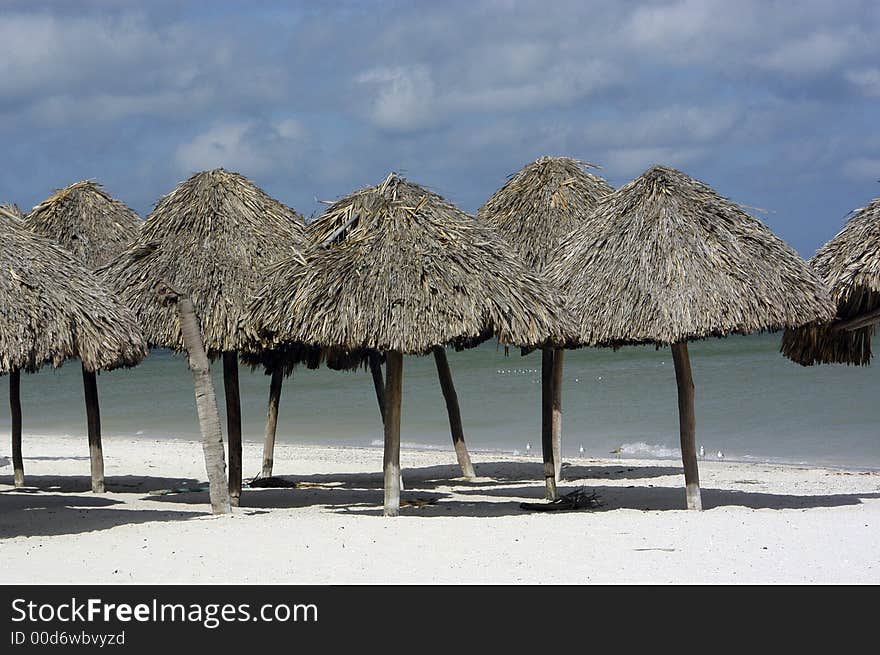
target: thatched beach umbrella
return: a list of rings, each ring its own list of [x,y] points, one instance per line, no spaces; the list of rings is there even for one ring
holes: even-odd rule
[[[117,291],[122,301],[133,310],[150,344],[180,351],[185,347],[176,310],[159,302],[153,290],[160,279],[189,297],[200,322],[204,346],[210,358],[223,357],[229,449],[229,489],[232,502],[236,505],[241,492],[241,423],[238,381],[238,352],[249,348],[250,344],[238,326],[254,288],[263,278],[264,269],[274,261],[293,256],[299,257],[299,248],[304,241],[303,221],[297,213],[271,197],[244,176],[220,168],[195,174],[160,199],[147,218],[135,243],[101,270],[101,274]]]
[[[390,517],[399,513],[400,471],[399,463],[401,394],[404,354],[426,354],[444,346],[469,347],[495,335],[502,343],[524,346],[540,346],[552,337],[560,337],[559,309],[549,300],[549,291],[540,277],[530,272],[491,228],[431,192],[392,173],[382,184],[357,191],[331,205],[315,224],[319,240],[305,252],[305,264],[291,258],[270,268],[267,285],[252,304],[245,326],[268,347],[289,342],[342,351],[353,358],[377,351],[385,354],[386,363],[384,432],[385,514]]]
[[[30,211],[25,218],[26,225],[35,232],[58,242],[88,268],[95,269],[107,263],[134,242],[143,223],[138,214],[120,201],[112,197],[96,181],[82,180],[57,191]]]
[[[77,182],[57,191],[30,211],[23,223],[34,232],[53,240],[73,254],[76,259],[88,269],[93,270],[106,263],[133,242],[139,232],[142,222],[139,216],[123,203],[113,198],[97,183],[85,180]],[[90,451],[92,490],[97,493],[104,492],[104,470],[102,450],[100,413],[96,372],[83,365],[82,370]]]
[[[2,203],[0,206],[0,220],[4,219],[18,221],[22,220],[23,215],[17,204],[13,203]]]
[[[837,320],[827,325],[805,327],[786,331],[783,336],[782,351],[788,357],[799,364],[840,363],[867,366],[872,357],[871,342],[876,323],[880,322],[880,196],[864,207],[855,211],[843,229],[817,252],[810,262],[829,287],[836,307]]]
[[[586,220],[599,200],[614,190],[603,178],[584,170],[593,166],[571,158],[545,156],[525,166],[496,191],[478,211],[478,216],[497,229],[506,240],[518,250],[528,266],[539,272],[545,272],[550,254],[561,241]],[[563,349],[542,348],[542,440],[545,464],[552,462],[556,481],[548,481],[548,499],[556,498],[555,485],[561,474],[561,417]]]
[[[284,365],[275,367],[265,364],[264,359],[277,359],[279,351],[263,349],[255,355],[248,355],[247,363],[254,368],[261,364],[266,366],[266,371],[273,370],[268,411],[261,477],[272,476],[273,457],[282,371],[289,376],[297,363],[307,363],[309,368],[317,368],[322,361],[330,369],[342,371],[353,371],[363,368],[369,368],[383,425],[385,418],[384,377],[382,371],[383,355],[375,350],[361,350],[349,352],[335,348],[311,348],[299,345],[284,348],[295,353],[284,353]],[[457,397],[445,349],[437,346],[433,351],[441,387],[446,404],[454,448],[463,477],[472,478],[476,476],[466,445]],[[318,221],[306,226],[306,233],[312,243],[322,244],[328,238],[322,229],[323,222]]]
[[[301,345],[285,346],[284,351],[263,349],[254,354],[247,354],[244,359],[253,369],[263,365],[267,373],[271,372],[271,378],[261,477],[270,477],[273,471],[275,439],[282,377],[291,375],[297,364],[304,363],[310,368],[318,368],[323,361],[329,370],[354,371],[366,366],[370,370],[381,418],[384,424],[385,407],[384,398],[384,380],[382,369],[384,358],[378,351],[348,353],[335,349],[310,348]],[[445,352],[442,348],[437,348],[434,353],[449,416],[455,451],[464,477],[476,477],[466,446],[457,405],[457,400]],[[323,238],[319,225],[313,222],[305,230],[309,243],[320,243]]]
[[[571,234],[554,253],[549,268],[549,277],[563,292],[570,315],[578,326],[578,345],[617,347],[630,344],[671,345],[678,387],[681,449],[685,474],[687,507],[701,509],[695,442],[694,392],[687,342],[713,336],[776,330],[829,320],[835,311],[827,289],[815,272],[792,249],[757,220],[704,184],[668,167],[656,166],[601,200],[589,220]]]
[[[20,371],[35,372],[47,363],[58,367],[68,358],[80,358],[84,370],[91,372],[135,365],[146,355],[146,343],[132,313],[118,301],[100,281],[68,252],[53,242],[11,221],[0,220],[0,304],[4,308],[0,325],[0,374],[9,374],[14,477],[16,487],[24,484],[21,438]]]

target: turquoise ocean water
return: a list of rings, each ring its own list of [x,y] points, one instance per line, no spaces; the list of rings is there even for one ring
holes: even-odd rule
[[[800,367],[779,354],[780,334],[705,340],[690,345],[696,392],[697,439],[711,460],[721,451],[725,459],[831,465],[880,469],[880,368],[836,366]],[[586,349],[566,352],[563,405],[563,453],[601,457],[622,446],[622,457],[678,457],[678,426],[675,378],[670,350],[631,346],[620,350]],[[525,453],[529,441],[532,455],[540,458],[540,353],[522,357],[516,349],[508,356],[492,341],[467,352],[448,351],[470,449]],[[281,442],[327,445],[381,446],[382,430],[370,373],[299,369],[284,383],[278,430]],[[100,374],[99,385],[104,434],[149,439],[199,437],[191,377],[184,358],[155,349],[139,368]],[[59,369],[22,376],[25,456],[28,442],[44,434],[83,435],[84,451],[87,455],[80,367],[71,361]],[[432,357],[405,358],[402,439],[405,447],[443,448],[451,450],[447,416]],[[240,368],[245,439],[262,440],[269,378],[265,374]],[[9,416],[6,404],[0,411],[0,456],[9,456]],[[223,412],[222,379],[219,362],[212,367],[218,401]],[[275,469],[283,474],[283,461]]]

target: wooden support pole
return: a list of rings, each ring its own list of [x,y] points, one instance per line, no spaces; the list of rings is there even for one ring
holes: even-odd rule
[[[156,285],[155,293],[162,304],[176,305],[183,341],[188,354],[189,365],[193,378],[195,396],[209,486],[210,501],[214,515],[231,512],[227,485],[222,433],[214,388],[210,373],[209,361],[204,348],[197,318],[191,301],[189,297],[174,290],[168,282],[163,281]]]
[[[90,457],[91,487],[94,493],[105,493],[104,464],[102,448],[100,412],[97,385],[97,374],[93,371],[88,371],[83,364],[82,371],[87,421],[88,438]]]
[[[556,476],[553,452],[552,417],[553,393],[553,348],[542,348],[542,452],[544,464],[545,496],[547,500],[556,500],[558,496],[556,484]]]
[[[16,369],[9,372],[9,388],[11,423],[11,440],[14,474],[14,487],[24,487],[24,472],[22,450],[22,418],[20,398],[20,371]]]
[[[385,417],[385,384],[378,353],[374,351],[370,353],[368,359],[375,390],[376,397],[383,423],[384,425]]]
[[[242,434],[238,366],[238,359],[236,351],[223,352],[223,369],[229,454],[229,478],[228,483],[230,502],[233,506],[239,506],[242,484]]]
[[[265,435],[261,476],[265,478],[272,476],[274,457],[274,450],[276,437],[278,413],[283,381],[283,370],[281,366],[277,366],[272,371],[270,384]]]
[[[435,346],[433,352],[442,391],[446,404],[454,448],[462,474],[466,478],[472,478],[476,476],[465,441],[459,405],[458,400],[445,350],[442,346]]]
[[[847,319],[836,321],[830,324],[833,331],[854,331],[880,322],[880,308],[874,310],[858,316]]]
[[[384,424],[384,455],[383,459],[384,481],[384,515],[388,517],[394,517],[399,515],[400,498],[400,432],[401,404],[403,369],[403,358],[401,353],[397,351],[389,351],[386,355],[385,419]]]
[[[687,509],[692,510],[702,510],[696,449],[694,399],[694,387],[688,351],[687,343],[683,341],[672,345],[672,350],[678,390],[678,396],[681,450],[685,476]]]
[[[562,395],[564,352],[562,348],[556,348],[553,353],[552,406],[552,441],[555,476],[557,484],[562,480],[562,463],[561,444],[562,422]]]

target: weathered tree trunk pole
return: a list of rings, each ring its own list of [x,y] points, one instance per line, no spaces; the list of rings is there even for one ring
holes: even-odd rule
[[[218,409],[208,359],[204,348],[198,323],[191,300],[185,295],[179,294],[166,282],[160,282],[156,288],[156,294],[162,303],[176,305],[184,344],[188,353],[189,364],[193,377],[195,395],[209,486],[210,499],[213,513],[218,514],[228,513],[231,511],[227,485],[222,434]]]
[[[271,376],[267,414],[261,476],[265,478],[272,476],[274,457],[274,452],[279,406],[282,388],[283,376],[283,369],[280,365],[272,369]]]
[[[87,420],[88,438],[90,457],[91,487],[94,493],[105,493],[104,466],[102,447],[100,412],[97,385],[97,374],[93,371],[88,371],[83,364],[82,371]]]
[[[459,465],[463,476],[467,478],[472,478],[476,476],[465,441],[459,404],[445,350],[442,346],[435,346],[433,352],[442,391],[446,404],[453,443]]]
[[[14,487],[24,487],[24,472],[22,450],[22,418],[20,398],[20,371],[16,369],[9,372],[9,388],[11,423],[11,440],[14,474]]]
[[[231,505],[239,506],[242,484],[242,434],[238,366],[238,357],[236,351],[223,352],[223,370],[229,455],[229,478],[228,485]]]
[[[385,384],[378,353],[371,352],[368,359],[375,390],[377,401],[382,419],[384,425],[385,415]]]
[[[880,322],[880,308],[874,310],[858,316],[847,319],[832,322],[829,326],[832,331],[853,331]]]
[[[562,463],[561,444],[562,422],[562,396],[564,351],[560,348],[555,348],[553,354],[552,405],[552,439],[555,477],[557,484],[562,480]]]
[[[389,351],[386,356],[385,418],[384,423],[384,455],[383,460],[384,482],[384,515],[388,517],[394,517],[399,515],[400,497],[400,429],[402,384],[403,372],[403,355],[397,351]]]
[[[681,451],[685,477],[687,508],[691,510],[702,510],[696,449],[695,430],[694,386],[689,358],[687,342],[680,342],[672,345],[672,351],[678,389],[678,397]]]
[[[553,404],[553,368],[554,354],[552,348],[542,348],[542,452],[544,464],[545,496],[547,500],[556,500],[558,496],[556,484],[556,474],[554,461],[553,444],[552,408]]]

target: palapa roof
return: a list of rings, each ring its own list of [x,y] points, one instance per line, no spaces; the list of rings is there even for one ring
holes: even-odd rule
[[[817,252],[810,262],[830,288],[832,299],[836,305],[837,316],[844,321],[880,309],[880,196],[865,207],[855,210],[843,229]],[[875,325],[852,330],[834,330],[827,325],[786,331],[783,338],[783,353],[793,361],[806,365],[821,363],[839,363],[866,365],[871,361],[871,340]]]
[[[309,228],[314,240],[302,263],[292,259],[274,265],[267,274],[267,284],[252,305],[245,327],[267,345],[289,342],[341,349],[354,353],[368,349],[383,351],[395,350],[410,354],[423,353],[437,345],[452,344],[462,348],[495,335],[504,343],[523,345],[541,344],[557,333],[560,309],[544,281],[526,267],[494,230],[432,192],[393,173],[382,184],[361,189],[334,203]]]
[[[494,193],[478,211],[478,216],[497,229],[504,238],[522,254],[528,266],[542,271],[545,266],[550,253],[564,236],[569,234],[589,216],[599,199],[612,192],[613,188],[602,178],[584,169],[594,165],[566,157],[554,157],[544,156],[527,165],[509,179],[507,183]]]
[[[23,214],[17,204],[13,203],[2,203],[0,206],[0,220],[9,219],[19,221],[23,218]]]
[[[262,281],[265,268],[271,263],[287,257],[299,257],[299,249],[305,242],[304,221],[298,213],[271,197],[244,176],[221,169],[199,172],[181,183],[159,201],[147,218],[135,244],[100,270],[101,275],[115,288],[123,302],[133,309],[151,345],[183,350],[184,346],[175,309],[158,303],[153,292],[158,281],[167,280],[175,289],[190,296],[201,326],[205,347],[210,356],[250,346],[237,326],[256,284]]]
[[[552,256],[547,275],[563,292],[571,319],[577,324],[579,345],[669,344],[712,336],[780,329],[829,319],[834,310],[825,284],[794,250],[737,205],[715,193],[709,186],[673,169],[657,165],[601,200],[589,219],[568,236]]]
[[[79,358],[87,370],[107,370],[123,366],[135,366],[146,354],[146,343],[132,313],[117,300],[93,273],[77,262],[71,254],[49,239],[35,234],[20,224],[0,220],[0,353],[0,375],[18,369],[33,373],[45,364],[61,365],[68,358]]]
[[[140,217],[122,202],[113,198],[97,183],[89,180],[83,180],[56,191],[47,199],[32,209],[25,218],[25,222],[30,229],[59,243],[90,269],[94,269],[104,264],[134,242],[142,224]]]

